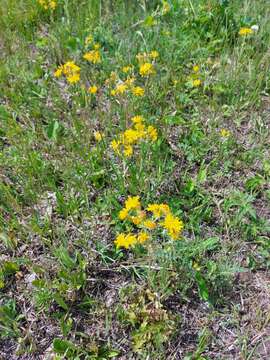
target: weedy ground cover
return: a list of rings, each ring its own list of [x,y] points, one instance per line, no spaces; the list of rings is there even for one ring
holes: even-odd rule
[[[269,280],[270,199],[269,114],[269,78],[270,12],[268,1],[193,0],[147,1],[117,0],[113,1],[89,0],[0,0],[0,312],[0,358],[8,359],[268,359],[270,355]]]

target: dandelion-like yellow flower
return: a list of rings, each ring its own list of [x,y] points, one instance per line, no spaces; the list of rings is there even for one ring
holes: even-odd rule
[[[138,86],[134,87],[133,86],[132,91],[133,95],[140,97],[144,96],[144,89],[142,87]]]
[[[179,238],[179,237],[184,226],[183,222],[177,217],[176,217],[170,213],[168,213],[165,218],[163,222],[161,224],[167,231],[170,237],[175,240],[175,239]]]
[[[150,125],[150,126],[147,127],[147,133],[150,138],[152,141],[156,141],[158,136],[157,135],[157,131],[155,127],[154,129],[154,127]]]
[[[242,27],[241,29],[240,27],[239,34],[241,36],[245,36],[253,34],[254,31],[250,28],[248,27]]]
[[[130,157],[133,153],[133,147],[130,145],[126,145],[124,148],[124,149],[123,153],[125,157]]]
[[[125,208],[121,209],[118,215],[119,219],[123,221],[124,220],[128,217],[128,214],[129,210]]]
[[[103,134],[101,132],[97,131],[95,132],[94,133],[94,137],[97,142],[100,142],[102,140],[103,136]]]
[[[92,50],[83,55],[83,58],[88,61],[93,63],[94,64],[100,63],[101,61],[101,55],[99,50]]]
[[[71,84],[77,83],[80,79],[80,73],[74,73],[67,76],[67,81]]]
[[[135,115],[137,116],[132,117],[131,120],[134,124],[138,124],[143,122],[144,120],[143,116],[139,115]]]
[[[121,146],[121,142],[118,140],[112,140],[111,144],[110,144],[112,149],[117,153],[119,153],[119,147]]]
[[[139,209],[141,206],[140,200],[139,196],[133,196],[135,197],[129,196],[127,200],[125,202],[125,207],[128,211],[132,209]]]
[[[136,236],[132,234],[128,234],[126,235],[122,233],[120,233],[117,237],[115,241],[114,241],[117,248],[122,247],[126,248],[127,249],[131,246],[133,246],[137,241]]]
[[[155,59],[159,57],[159,55],[158,51],[154,50],[149,53],[150,58]]]
[[[123,67],[122,66],[122,70],[125,74],[126,73],[130,72],[133,68],[133,66],[132,65],[128,65]]]
[[[152,64],[148,62],[141,64],[140,67],[139,72],[142,77],[144,77],[154,74],[155,72],[153,65],[154,64]]]
[[[96,85],[92,85],[94,86],[90,86],[88,90],[90,94],[96,94],[96,93],[98,89]]]
[[[194,65],[193,67],[193,71],[196,73],[198,73],[200,69],[201,68],[197,65]]]
[[[222,138],[223,136],[225,138],[230,136],[231,134],[232,133],[228,130],[223,128],[223,129],[220,130],[220,134]]]
[[[196,79],[192,81],[192,86],[195,87],[199,87],[201,84],[201,80],[200,79]]]
[[[63,66],[61,66],[58,68],[57,69],[54,73],[54,75],[57,79],[58,78],[62,75],[63,71]]]
[[[137,240],[139,243],[143,243],[149,239],[149,234],[148,234],[145,232],[140,232],[139,234],[138,232]]]
[[[148,219],[144,221],[143,224],[144,227],[150,230],[152,230],[156,228],[157,224],[153,221],[149,219]]]

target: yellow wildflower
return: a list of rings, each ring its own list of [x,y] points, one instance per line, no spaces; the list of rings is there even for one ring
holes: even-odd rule
[[[156,224],[155,222],[149,219],[148,219],[143,222],[143,226],[150,230],[155,229],[157,225]]]
[[[111,95],[114,96],[116,95],[116,90],[114,89],[112,90],[111,91]]]
[[[192,81],[192,86],[195,87],[199,87],[201,84],[201,80],[200,79],[196,79]]]
[[[122,83],[118,85],[117,85],[115,89],[115,91],[116,95],[120,94],[124,94],[127,90],[127,85],[123,83]]]
[[[154,50],[149,53],[150,58],[155,59],[159,57],[159,55],[158,51]]]
[[[133,147],[130,145],[126,145],[124,148],[124,156],[129,157],[133,154]]]
[[[220,134],[222,138],[223,136],[225,138],[230,136],[231,134],[232,133],[228,130],[223,128],[223,129],[220,130]]]
[[[88,61],[93,63],[94,64],[100,63],[101,61],[101,55],[99,50],[92,50],[90,51],[85,54],[84,54],[83,58]]]
[[[144,120],[143,116],[139,115],[137,115],[133,117],[132,116],[131,121],[135,124],[142,123]]]
[[[122,67],[122,71],[125,73],[127,73],[131,71],[133,67],[132,65],[129,65]]]
[[[157,139],[157,131],[155,127],[154,129],[154,127],[150,125],[150,126],[147,127],[147,131],[148,135],[151,139],[152,141],[156,141]]]
[[[128,86],[132,86],[136,79],[135,77],[129,77],[125,80],[125,84]]]
[[[125,202],[125,208],[129,210],[128,211],[132,209],[139,209],[141,207],[140,200],[139,196],[133,196],[135,197],[129,196]]]
[[[140,232],[137,237],[137,241],[140,243],[143,243],[149,239],[149,235],[145,232]]]
[[[132,220],[133,224],[138,225],[140,225],[142,222],[145,216],[145,213],[142,211],[141,211],[135,216],[131,216],[131,222]]]
[[[120,211],[118,215],[119,219],[123,221],[124,220],[127,218],[129,210],[125,208],[124,208],[121,210]]]
[[[67,76],[67,80],[70,84],[77,83],[80,79],[80,73],[74,73],[72,74]]]
[[[58,67],[56,71],[54,72],[54,76],[57,78],[61,76],[63,72],[63,66],[59,66],[61,67]]]
[[[184,225],[182,221],[170,213],[168,213],[165,218],[163,223],[161,225],[167,230],[169,235],[172,239],[176,239],[179,237]]]
[[[119,148],[121,144],[122,143],[118,140],[112,140],[111,145],[112,149],[117,153],[119,153]]]
[[[148,76],[155,73],[155,71],[153,65],[153,64],[147,62],[142,64],[141,63],[139,71],[140,75],[144,77],[147,76]]]
[[[241,29],[240,27],[239,34],[241,36],[245,36],[253,34],[254,31],[250,28],[248,27],[242,27]]]
[[[123,143],[126,144],[130,145],[136,142],[138,139],[139,138],[138,133],[136,130],[132,129],[128,129],[124,132],[123,137]]]
[[[120,233],[117,237],[115,241],[114,241],[116,245],[117,248],[122,247],[126,248],[127,249],[131,246],[133,246],[137,241],[136,236],[132,234],[128,234],[126,235],[122,233]]]
[[[101,45],[99,43],[95,43],[97,44],[94,44],[94,49],[97,50],[101,48]]]
[[[63,71],[64,75],[68,75],[67,76],[73,73],[80,72],[80,67],[76,65],[73,61],[70,61],[66,62],[63,66]]]
[[[102,140],[103,136],[103,134],[101,132],[97,131],[95,132],[94,133],[94,137],[96,141],[100,142]]]
[[[98,89],[96,85],[92,85],[94,86],[90,86],[88,90],[90,94],[96,94],[96,93]]]
[[[200,69],[201,68],[197,65],[194,65],[193,67],[193,71],[196,73],[198,73]]]
[[[155,217],[159,218],[164,215],[166,215],[170,213],[170,209],[168,205],[166,204],[149,204],[147,208],[148,211],[152,212]]]
[[[138,86],[134,87],[133,86],[132,91],[133,95],[137,96],[141,96],[141,98],[144,94],[144,89],[142,87]]]

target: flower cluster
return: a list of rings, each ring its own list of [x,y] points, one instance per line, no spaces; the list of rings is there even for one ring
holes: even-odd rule
[[[166,204],[149,204],[145,210],[143,211],[140,200],[138,195],[133,197],[129,196],[125,203],[123,208],[119,212],[118,216],[121,221],[129,221],[139,229],[136,234],[130,233],[125,234],[123,233],[118,234],[115,240],[116,248],[123,247],[127,249],[136,244],[141,244],[150,239],[151,237],[151,231],[158,228],[165,230],[170,237],[175,240],[179,238],[183,229],[184,224],[180,219],[172,214],[170,207]]]
[[[155,141],[157,140],[157,132],[156,128],[151,125],[147,126],[144,123],[144,118],[139,115],[134,117],[130,120],[133,122],[133,127],[129,128],[122,133],[115,139],[111,142],[111,146],[114,151],[118,154],[122,152],[125,157],[130,157],[133,153],[133,148],[136,144],[142,140],[146,140]]]
[[[38,3],[46,10],[55,10],[56,6],[57,6],[57,2],[52,0],[38,0]]]
[[[139,63],[139,73],[142,77],[146,77],[155,74],[155,69],[153,63],[150,61],[154,61],[157,57],[158,59],[159,53],[155,50],[154,50],[149,53],[140,53],[136,55],[136,57]]]
[[[192,78],[192,87],[199,87],[201,85],[200,74],[200,69],[199,65],[194,65],[192,69],[191,80]]]
[[[93,49],[84,54],[83,57],[86,60],[94,64],[102,63],[101,62],[101,57],[100,48],[100,44],[96,43],[97,44],[93,44]]]
[[[239,34],[241,36],[245,36],[252,35],[254,31],[253,30],[252,28],[247,27],[244,27],[240,28],[238,35]]]
[[[63,75],[65,76],[67,80],[70,84],[77,83],[80,79],[80,67],[76,65],[73,61],[68,61],[63,65],[59,66],[55,72],[54,71],[54,76],[58,78]]]

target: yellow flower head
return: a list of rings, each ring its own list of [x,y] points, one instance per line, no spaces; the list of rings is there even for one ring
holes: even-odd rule
[[[132,234],[128,234],[126,235],[122,233],[120,233],[117,237],[115,241],[114,242],[117,248],[122,247],[126,248],[127,249],[131,246],[133,246],[137,241],[136,236]]]
[[[231,134],[232,133],[228,130],[223,128],[223,129],[220,130],[220,134],[222,138],[223,136],[225,138],[230,136]]]
[[[183,222],[179,219],[170,213],[168,213],[165,218],[163,223],[160,224],[167,230],[167,231],[170,237],[175,240],[176,239],[179,237],[184,226]]]
[[[149,239],[149,235],[145,232],[140,232],[139,234],[138,232],[137,240],[139,243],[143,243]]]
[[[200,79],[196,79],[192,81],[192,86],[195,87],[199,87],[201,84],[201,80]]]
[[[124,220],[127,218],[129,210],[125,208],[124,208],[121,210],[120,211],[118,215],[119,219],[123,221]]]
[[[94,64],[100,63],[101,61],[101,55],[99,50],[92,50],[90,51],[85,54],[84,54],[83,58],[88,61],[93,63]]]
[[[242,27],[241,29],[240,27],[239,34],[241,36],[245,36],[253,34],[254,31],[250,28],[248,27]]]
[[[117,153],[119,153],[119,148],[121,144],[122,143],[118,140],[112,140],[111,144],[110,144],[112,149]]]
[[[127,90],[127,85],[124,83],[120,83],[122,84],[117,85],[115,89],[115,93],[116,95],[120,95],[124,94]]]
[[[96,141],[100,142],[102,140],[103,136],[103,134],[101,132],[97,131],[95,132],[94,133],[94,137]]]
[[[80,73],[74,73],[72,74],[67,76],[67,81],[71,84],[77,83],[80,79]]]
[[[152,141],[156,141],[157,139],[157,131],[155,127],[154,129],[154,127],[150,125],[150,126],[147,127],[147,133],[150,138]]]
[[[149,204],[147,208],[148,211],[153,213],[153,214],[156,218],[160,218],[161,216],[166,215],[170,213],[170,209],[168,205],[166,204]]]
[[[140,209],[141,205],[140,203],[140,199],[139,196],[135,196],[133,197],[129,196],[127,200],[125,202],[125,207],[128,211],[132,209]]]
[[[141,64],[139,70],[140,75],[144,77],[154,74],[155,72],[153,65],[154,64],[152,64],[148,62]]]
[[[194,65],[193,67],[193,71],[196,73],[198,73],[200,69],[201,68],[197,65]]]
[[[96,94],[96,93],[98,89],[96,85],[92,85],[94,86],[90,86],[88,90],[90,94]]]
[[[159,57],[159,55],[158,51],[154,50],[149,53],[150,58],[155,59]]]
[[[157,225],[156,224],[155,222],[149,219],[148,219],[143,222],[143,226],[148,229],[151,230],[155,229]]]
[[[123,67],[122,66],[122,70],[125,74],[126,73],[130,72],[133,68],[133,66],[132,65],[128,65]]]
[[[125,84],[130,87],[131,86],[132,86],[136,79],[135,77],[129,77],[125,80]]]
[[[133,95],[141,97],[144,95],[144,89],[142,87],[138,86],[134,87],[133,86],[132,91]]]
[[[132,117],[131,120],[134,124],[138,124],[143,122],[144,120],[143,116],[139,115],[135,115],[137,116]]]
[[[101,45],[99,43],[95,43],[97,44],[94,44],[94,49],[97,50],[101,48]]]
[[[57,78],[61,76],[63,72],[63,66],[59,66],[61,67],[58,67],[56,71],[54,72],[54,76]]]
[[[126,145],[124,148],[124,152],[123,152],[125,157],[130,157],[133,153],[133,147],[130,145]]]

